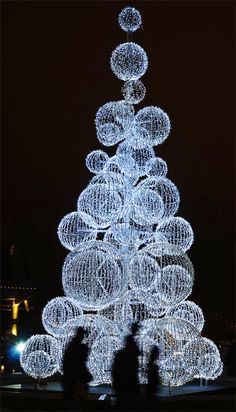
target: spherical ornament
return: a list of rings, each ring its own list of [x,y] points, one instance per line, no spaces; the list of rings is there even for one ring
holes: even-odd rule
[[[81,308],[80,308],[78,303],[73,299],[65,297],[57,297],[50,300],[44,308],[42,314],[42,322],[44,327],[47,332],[55,336],[60,335],[60,330],[67,321],[71,319],[79,316],[83,313]]]
[[[37,379],[43,379],[52,375],[58,370],[59,361],[61,358],[61,348],[56,339],[48,335],[33,335],[26,341],[25,346],[20,356],[20,362],[23,369],[25,373]]]
[[[158,264],[154,258],[149,256],[146,254],[141,252],[137,252],[130,262],[129,269],[129,274],[130,284],[131,288],[141,290],[146,292],[150,290],[154,289],[154,285],[157,280],[158,275],[160,268]]]
[[[111,230],[115,241],[121,245],[124,245],[133,249],[137,249],[140,245],[146,242],[150,237],[152,233],[152,226],[147,224],[143,225],[137,224],[133,219],[129,219],[121,222],[119,221],[115,223],[111,226]]]
[[[173,216],[177,212],[179,205],[180,199],[178,190],[176,186],[169,179],[161,177],[160,178],[150,177],[145,179],[137,185],[137,189],[140,188],[145,189],[149,189],[157,193],[162,199],[164,206],[163,218],[167,218]]]
[[[164,177],[167,175],[168,169],[167,164],[164,160],[159,157],[154,157],[149,160],[146,165],[146,172],[147,176],[152,177]]]
[[[169,357],[162,362],[160,362],[159,369],[160,377],[162,385],[174,387],[183,385],[190,381],[194,379],[196,371],[193,367],[189,367],[187,362],[183,355],[183,352],[176,352],[174,351],[173,355]]]
[[[97,231],[95,229],[84,222],[79,212],[71,212],[63,218],[58,227],[58,231],[57,231],[59,239],[62,245],[66,248],[70,250],[74,250],[79,244],[88,241],[95,240],[97,235]]]
[[[118,146],[117,151],[119,165],[122,171],[127,175],[133,176],[136,175],[140,176],[145,175],[146,171],[146,163],[156,156],[155,155],[153,148],[149,145],[142,141],[141,141],[134,137],[131,138],[127,139]]]
[[[117,143],[125,138],[128,131],[134,118],[134,111],[131,105],[123,101],[117,101],[113,102],[109,102],[103,105],[98,111],[96,115],[95,122],[98,140],[105,146],[111,146]]]
[[[91,226],[95,228],[105,228],[109,226],[112,222],[119,214],[123,205],[122,199],[118,192],[112,190],[108,185],[102,184],[93,184],[86,188],[80,195],[78,199],[78,210],[86,223]]]
[[[170,218],[160,223],[157,229],[157,233],[163,234],[166,239],[169,243],[177,246],[185,252],[191,247],[194,238],[193,231],[190,224],[184,219],[180,217],[170,217]]]
[[[119,24],[122,29],[126,32],[133,32],[137,30],[141,25],[142,23],[141,19],[141,15],[138,10],[133,7],[126,7],[119,13],[118,20]]]
[[[66,295],[75,299],[79,302],[84,309],[98,309],[107,306],[111,304],[120,297],[123,291],[126,286],[126,282],[123,262],[117,250],[107,243],[100,241],[94,241],[80,247],[75,251],[68,254],[65,260],[63,267],[62,278],[63,288]]]
[[[86,165],[89,170],[93,173],[100,173],[104,168],[106,164],[109,160],[109,157],[104,151],[100,150],[94,150],[87,155],[86,160]]]
[[[115,75],[120,79],[125,81],[130,80],[137,80],[144,75],[147,69],[148,65],[148,60],[145,50],[137,44],[132,42],[128,42],[119,45],[112,53],[110,61],[111,68]]]
[[[144,98],[146,93],[146,89],[142,81],[138,80],[129,80],[124,83],[124,85],[121,90],[124,98],[127,103],[133,104],[137,104],[141,102]]]
[[[156,192],[152,190],[148,189],[143,189],[142,187],[137,189],[134,193],[133,198],[134,212],[135,210],[134,218],[137,223],[149,223],[154,224],[158,222],[163,217],[164,211],[164,205],[161,196]]]
[[[191,323],[201,332],[203,328],[204,324],[204,317],[202,311],[199,306],[194,303],[195,302],[188,301],[184,301],[168,309],[167,314],[167,316],[172,317],[180,318],[186,320]]]
[[[152,145],[158,145],[163,143],[169,135],[171,127],[169,118],[167,114],[163,110],[158,107],[153,106],[149,106],[139,110],[135,117],[134,127],[136,135],[148,142]]]
[[[185,299],[191,294],[193,285],[193,278],[191,274],[186,269],[181,266],[177,265],[168,265],[163,267],[158,277],[156,284],[156,291],[159,295],[165,306],[175,305]]]

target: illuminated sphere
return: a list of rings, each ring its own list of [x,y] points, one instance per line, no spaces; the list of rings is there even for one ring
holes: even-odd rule
[[[122,29],[126,32],[133,32],[137,30],[141,25],[142,24],[141,15],[138,10],[133,7],[126,7],[119,13],[118,20],[119,24]]]
[[[92,227],[86,224],[83,220],[79,212],[71,212],[62,219],[58,227],[58,231],[57,231],[59,239],[62,245],[66,248],[70,250],[74,250],[79,244],[88,241],[95,240],[97,235],[97,231]]]
[[[94,150],[87,155],[86,160],[86,165],[89,170],[93,173],[99,173],[101,172],[108,161],[109,159],[109,157],[104,151],[100,150]]]
[[[134,289],[140,289],[143,291],[148,291],[154,289],[154,285],[157,280],[158,275],[160,268],[158,264],[155,259],[147,254],[141,252],[137,252],[135,256],[131,259],[129,267],[130,286]]]
[[[150,224],[142,225],[136,223],[132,218],[127,221],[114,223],[111,227],[112,234],[115,241],[120,244],[135,248],[136,249],[142,244],[146,242],[150,237],[152,233],[152,227]]]
[[[137,189],[139,188],[148,189],[152,190],[158,194],[162,199],[164,206],[163,218],[167,218],[172,216],[178,211],[180,200],[179,193],[177,187],[169,179],[162,177],[158,178],[154,177],[148,177],[138,184]]]
[[[193,278],[191,274],[186,269],[181,266],[177,265],[169,265],[164,267],[163,267],[158,277],[156,285],[156,291],[159,295],[161,299],[166,306],[175,305],[185,299],[191,294],[193,285]]]
[[[155,157],[151,159],[150,159],[146,166],[146,172],[147,176],[152,177],[164,177],[167,175],[168,169],[167,164],[164,160],[159,157]]]
[[[58,365],[61,358],[61,349],[56,339],[48,335],[33,335],[26,341],[25,346],[20,356],[20,362],[23,369],[25,373],[37,379],[43,379],[52,375],[58,370]]]
[[[149,144],[153,145],[158,145],[163,143],[169,135],[171,127],[169,118],[167,114],[163,110],[158,107],[153,106],[149,106],[139,110],[135,117],[135,131],[137,135],[141,138],[145,139]]]
[[[98,140],[105,146],[111,146],[117,143],[125,138],[126,134],[129,129],[134,118],[134,111],[131,105],[126,103],[125,101],[116,101],[114,102],[109,102],[100,107],[96,115],[95,122]]]
[[[133,104],[137,104],[141,102],[144,98],[146,93],[146,89],[142,81],[138,80],[131,80],[125,82],[123,87],[122,88],[122,93],[124,98],[127,103]]]
[[[183,352],[173,352],[175,353],[162,362],[160,362],[159,370],[161,383],[165,386],[169,386],[174,387],[183,385],[190,381],[194,379],[196,370],[188,365],[187,361],[183,355]]]
[[[164,212],[164,205],[161,196],[156,192],[150,189],[147,189],[140,187],[134,192],[133,201],[135,211],[134,218],[137,223],[149,223],[153,224],[158,223],[163,216]]]
[[[127,175],[145,175],[146,171],[146,165],[148,161],[156,156],[152,147],[144,142],[137,139],[134,137],[126,140],[120,144],[117,149],[117,155],[121,156],[119,159],[119,165],[122,171]]]
[[[83,216],[83,220],[89,225],[95,228],[105,228],[109,226],[112,222],[119,214],[123,205],[122,199],[118,192],[110,189],[112,188],[107,185],[103,184],[94,184],[87,187],[80,195],[78,199],[78,210],[81,214]]]
[[[193,231],[190,224],[184,219],[180,217],[170,217],[170,218],[160,223],[157,229],[157,232],[163,234],[166,239],[169,243],[179,247],[185,252],[191,247],[194,238]]]
[[[66,297],[57,297],[50,300],[44,308],[42,314],[42,322],[44,327],[47,332],[57,337],[60,333],[60,330],[67,321],[73,318],[75,318],[82,314],[82,310],[76,301],[70,298]]]
[[[107,243],[100,241],[95,241],[83,245],[75,251],[69,253],[66,258],[63,266],[62,277],[63,288],[66,295],[75,299],[79,302],[84,309],[98,309],[107,306],[112,303],[120,297],[126,284],[123,262],[117,250]]]
[[[119,45],[112,53],[110,61],[112,71],[118,78],[125,81],[132,80],[137,80],[144,75],[147,69],[148,65],[148,60],[145,50],[137,44],[132,42],[128,42]]]
[[[170,308],[169,308],[167,312],[167,316],[180,318],[188,321],[194,325],[199,331],[200,332],[202,331],[204,324],[204,318],[203,313],[199,306],[194,303],[195,302],[188,301],[184,301]]]
[[[199,338],[191,341],[186,344],[184,350],[184,355],[188,361],[189,365],[192,366],[197,367],[196,377],[207,379],[214,379],[219,376],[222,372],[221,362],[220,355],[219,351],[216,345],[210,339],[199,337]]]

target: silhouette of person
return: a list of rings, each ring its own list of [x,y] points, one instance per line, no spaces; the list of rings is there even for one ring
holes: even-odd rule
[[[89,350],[87,345],[82,343],[84,336],[85,332],[83,328],[79,327],[77,333],[68,346],[65,351],[63,361],[63,378],[64,396],[66,399],[79,398],[86,398],[87,393],[88,385],[92,378],[92,376],[89,371],[86,364]]]
[[[148,381],[146,387],[146,391],[145,396],[146,394],[147,410],[151,406],[154,400],[154,395],[157,394],[159,383],[160,385],[160,379],[158,369],[158,367],[156,363],[158,361],[159,355],[159,350],[157,346],[153,346],[151,350],[149,359],[147,367],[147,379]]]
[[[138,356],[140,355],[140,351],[134,338],[137,332],[138,328],[138,324],[133,324],[131,330],[132,334],[127,336],[125,342],[124,348],[117,352],[115,356],[112,371],[112,379],[113,387],[116,393],[116,406],[118,410],[136,410],[140,393],[138,373],[139,369],[139,363]]]

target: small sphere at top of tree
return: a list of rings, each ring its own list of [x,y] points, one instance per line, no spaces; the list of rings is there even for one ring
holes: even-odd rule
[[[124,97],[125,101],[131,104],[137,104],[141,102],[144,98],[146,93],[146,89],[142,81],[138,80],[131,80],[125,82],[124,85],[121,90]]]
[[[137,30],[141,25],[142,24],[141,15],[138,10],[132,7],[125,7],[119,14],[118,18],[118,22],[121,28],[126,32],[133,32]]]
[[[130,80],[137,80],[144,75],[147,69],[148,65],[148,59],[146,53],[142,47],[135,43],[131,42],[125,42],[127,43],[120,44],[112,53],[110,61],[111,68],[115,75],[120,79],[125,81]]]

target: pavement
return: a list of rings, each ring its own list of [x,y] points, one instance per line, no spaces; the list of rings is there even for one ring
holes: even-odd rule
[[[110,386],[99,386],[90,388],[87,399],[78,399],[69,401],[64,399],[59,377],[49,380],[41,386],[34,383],[36,381],[21,373],[1,377],[0,387],[1,391],[1,412],[26,411],[42,412],[80,411],[118,411],[115,407],[115,398]],[[236,411],[235,382],[235,378],[224,378],[224,379],[209,382],[206,386],[206,382],[202,382],[203,386],[200,386],[199,381],[196,381],[178,388],[161,388],[158,393],[148,405],[144,400],[140,400],[138,407],[133,410],[145,411],[148,410],[162,412],[166,411],[197,412],[205,412],[209,411],[220,412],[231,412]]]

